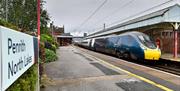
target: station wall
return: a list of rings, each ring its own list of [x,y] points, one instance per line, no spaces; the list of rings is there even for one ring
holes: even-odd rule
[[[159,31],[155,30],[150,30],[152,31],[144,32],[147,34],[152,37],[155,41],[158,39],[160,40],[160,48],[163,54],[164,53],[173,53],[174,49],[174,31],[172,30],[157,30]],[[178,54],[180,54],[180,30],[178,33]]]

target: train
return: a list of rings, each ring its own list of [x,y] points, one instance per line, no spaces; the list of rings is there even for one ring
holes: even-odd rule
[[[83,41],[78,43],[77,45],[96,51],[105,53],[117,56],[120,58],[125,58],[139,60],[159,60],[161,55],[161,51],[159,47],[156,44],[152,38],[145,34],[140,32],[132,31],[134,32],[121,33],[123,34],[116,35],[106,36],[95,38],[88,39],[84,40]]]

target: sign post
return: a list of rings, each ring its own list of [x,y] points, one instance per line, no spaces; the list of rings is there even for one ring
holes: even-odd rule
[[[0,78],[1,76],[0,85],[1,85],[0,88],[1,91],[4,91],[13,83],[25,72],[34,64],[35,60],[35,45],[34,47],[35,42],[35,38],[32,36],[19,32],[0,26],[0,57],[1,61],[0,72],[1,73]]]

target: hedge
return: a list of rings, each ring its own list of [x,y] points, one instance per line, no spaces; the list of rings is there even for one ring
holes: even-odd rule
[[[46,64],[48,62],[52,62],[57,60],[57,56],[55,52],[49,49],[45,49],[45,58],[46,56],[45,60]]]
[[[18,30],[18,27],[14,26],[14,25],[5,21],[1,19],[0,20],[0,25],[6,27],[16,30]]]
[[[8,91],[34,91],[38,88],[36,88],[38,80],[38,72],[37,65],[34,65],[28,69],[20,78],[17,78],[19,79],[15,81],[7,90]]]

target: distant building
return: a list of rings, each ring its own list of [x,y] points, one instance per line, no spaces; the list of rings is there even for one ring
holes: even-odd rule
[[[62,27],[53,26],[52,29],[52,35],[54,36],[58,36],[64,33],[64,26]]]
[[[57,37],[57,42],[58,42],[60,46],[66,46],[76,42],[82,41],[84,37],[85,36],[73,36],[69,33],[66,33],[62,34],[58,36]]]
[[[87,33],[84,33],[84,36],[73,36],[69,33],[64,33],[65,29],[64,31],[64,25],[63,27],[59,27],[51,25],[51,31],[52,35],[56,40],[58,42],[60,46],[66,46],[73,43],[73,42],[80,41],[86,36],[87,36]]]
[[[60,46],[66,46],[70,44],[72,44],[73,36],[69,33],[64,33],[55,37],[57,37],[57,42],[58,42]]]

